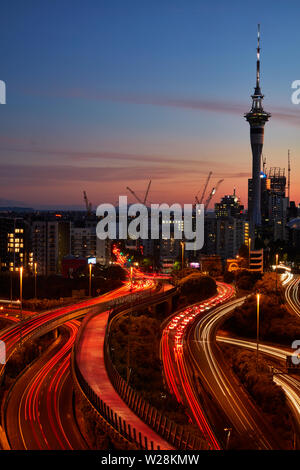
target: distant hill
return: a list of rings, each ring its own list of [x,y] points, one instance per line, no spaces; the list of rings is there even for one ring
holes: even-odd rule
[[[11,207],[9,206],[5,207],[1,207],[0,205],[0,213],[3,212],[14,212],[19,213],[30,212],[34,212],[34,210],[33,208],[23,207]]]

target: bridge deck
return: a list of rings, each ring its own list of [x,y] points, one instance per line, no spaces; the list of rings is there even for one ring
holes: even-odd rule
[[[153,440],[154,448],[158,446],[163,450],[168,450],[172,449],[171,445],[158,435],[138,417],[135,415],[117,393],[111,383],[105,368],[103,347],[104,347],[105,330],[108,318],[108,312],[104,312],[91,318],[86,325],[82,333],[78,347],[76,359],[81,372],[83,376],[97,395],[116,413],[134,428],[136,429],[137,435],[140,431],[142,436],[146,436],[149,443]]]

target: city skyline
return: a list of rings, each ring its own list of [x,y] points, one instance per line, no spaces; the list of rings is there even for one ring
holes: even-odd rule
[[[291,17],[292,7],[272,6],[272,19],[268,18],[269,1],[240,6],[231,1],[224,8],[220,1],[214,6],[201,6],[191,0],[189,8],[182,8],[180,2],[153,2],[147,8],[135,2],[128,2],[125,9],[121,2],[114,2],[111,7],[103,2],[88,2],[95,15],[85,15],[83,5],[72,2],[72,22],[65,21],[71,2],[45,2],[42,9],[33,0],[23,7],[18,19],[7,9],[7,20],[2,32],[2,78],[7,83],[7,104],[1,107],[0,157],[1,205],[23,205],[37,207],[83,207],[82,191],[86,190],[94,207],[103,202],[115,202],[128,185],[138,192],[144,192],[148,180],[153,179],[149,201],[191,203],[203,185],[209,171],[213,172],[211,186],[219,179],[225,179],[213,202],[217,202],[223,194],[233,194],[233,188],[247,207],[247,185],[251,172],[251,150],[249,144],[249,129],[242,116],[251,108],[251,96],[255,83],[255,45],[256,25],[260,21],[262,30],[262,88],[265,94],[265,106],[272,114],[272,121],[266,131],[264,151],[268,167],[287,167],[287,151],[291,149],[292,176],[291,181],[291,200],[300,201],[300,193],[296,183],[300,168],[297,158],[300,149],[296,131],[300,121],[300,108],[291,103],[291,82],[299,77],[295,60],[299,38],[295,15]],[[231,16],[235,8],[239,12],[239,23]],[[12,34],[10,26],[12,20],[17,23]],[[259,17],[253,13],[260,4]],[[280,26],[282,35],[278,36],[275,29]],[[300,9],[295,3],[293,12]],[[26,38],[20,47],[21,36]]]
[[[55,459],[55,463],[71,458],[95,459],[95,464],[128,466],[202,463],[217,452],[221,459],[252,455],[257,459],[257,451],[300,450],[300,199],[299,172],[300,80],[298,54],[300,5],[296,2],[196,0],[17,0],[1,4],[0,57],[0,306],[0,456]]]

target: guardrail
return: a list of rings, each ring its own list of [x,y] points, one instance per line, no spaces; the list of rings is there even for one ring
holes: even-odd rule
[[[21,330],[24,326],[22,321],[12,328],[19,327],[20,329],[19,333],[21,338],[16,342],[7,355],[6,360],[6,364],[19,346],[29,340],[40,336],[60,326],[67,321],[80,317],[86,313],[90,313],[92,310],[99,314],[99,307],[103,305],[101,304],[88,307],[83,307],[67,313],[63,315],[56,319],[51,319],[45,322],[36,328],[31,332],[23,336]],[[0,366],[0,385],[2,381],[5,369],[5,365]]]
[[[158,434],[177,449],[184,450],[211,450],[211,447],[206,440],[196,437],[185,431],[183,426],[177,424],[172,420],[168,418],[161,412],[153,406],[126,382],[117,370],[112,361],[109,348],[109,343],[111,327],[114,320],[132,309],[123,307],[110,313],[106,329],[104,349],[104,358],[107,372],[112,383],[116,391],[132,411],[148,425]],[[167,292],[170,296],[171,291]],[[174,288],[172,292],[177,290]]]
[[[204,439],[198,438],[185,431],[184,427],[175,423],[154,407],[129,385],[125,381],[118,372],[112,362],[109,352],[109,340],[111,324],[117,317],[124,314],[134,308],[150,305],[158,301],[162,301],[177,292],[177,288],[175,287],[163,293],[146,293],[144,298],[140,300],[133,305],[133,298],[127,298],[127,303],[111,310],[108,319],[105,338],[104,349],[104,359],[108,375],[115,389],[131,410],[165,440],[178,449],[187,450],[207,450],[212,449]],[[72,351],[71,362],[72,373],[75,383],[92,407],[119,435],[124,437],[128,442],[132,442],[142,449],[154,449],[154,445],[152,441],[148,442],[147,437],[142,435],[134,428],[110,408],[93,390],[83,376],[76,361],[76,356],[82,333],[86,324],[95,314],[91,314],[88,318],[85,318],[78,334]]]
[[[71,368],[73,379],[77,389],[81,392],[97,414],[104,419],[111,429],[115,431],[127,441],[137,445],[141,449],[148,449],[148,444],[147,437],[140,434],[142,433],[137,433],[135,429],[116,413],[95,393],[83,376],[77,364],[75,349],[73,348],[71,356]],[[153,449],[153,441],[149,444]],[[159,451],[159,446],[156,447]]]
[[[147,436],[144,436],[122,418],[115,413],[94,391],[83,376],[76,361],[76,355],[82,334],[86,323],[97,313],[93,313],[84,319],[81,327],[77,336],[72,350],[71,361],[71,368],[74,381],[77,388],[84,396],[97,414],[105,420],[110,426],[114,430],[121,436],[141,449],[154,449],[154,445],[152,441],[148,442]],[[126,301],[123,305],[112,309],[109,315],[108,322],[108,326],[114,317],[122,312],[132,308],[133,302],[139,300],[133,305],[139,307],[151,304],[159,300],[163,300],[176,292],[177,288],[173,288],[165,292],[157,294],[157,289],[146,292],[141,300],[141,295],[127,296]],[[165,425],[169,424],[165,421],[164,425],[167,433],[174,435],[174,429],[170,429]],[[159,445],[155,449],[160,450]]]
[[[6,362],[11,358],[15,351],[22,343],[40,336],[60,326],[67,321],[80,317],[88,313],[95,314],[99,313],[110,308],[117,308],[117,306],[124,304],[131,303],[140,299],[146,293],[149,297],[149,294],[154,295],[159,286],[156,286],[155,289],[149,289],[148,291],[129,294],[113,299],[102,302],[101,303],[88,306],[80,306],[80,302],[77,309],[70,312],[66,312],[57,318],[46,321],[29,333],[23,336],[22,328],[27,322],[22,320],[16,325],[11,326],[2,331],[2,333],[10,331],[19,327],[20,338],[14,345],[6,356]],[[61,309],[54,309],[46,312],[42,312],[32,316],[28,321],[31,321],[39,317],[43,317],[45,314],[54,312]],[[0,385],[2,381],[5,369],[5,365],[0,364]],[[61,307],[65,309],[65,306]]]
[[[103,310],[107,310],[109,308],[116,308],[118,305],[135,301],[145,294],[144,292],[136,292],[138,293],[127,294],[123,296],[96,304],[88,306],[79,306],[70,312],[66,312],[57,318],[50,319],[34,329],[33,331],[22,336],[21,329],[27,321],[23,321],[4,330],[6,332],[15,328],[19,328],[20,339],[15,342],[6,358],[6,363],[14,354],[19,346],[29,340],[42,335],[62,325],[67,321],[80,317],[88,313],[94,315],[99,313]],[[48,313],[52,313],[59,309],[56,308],[46,312],[42,312],[30,317],[29,321],[43,316]],[[5,364],[0,365],[0,384],[2,382],[5,370]],[[153,292],[155,293],[159,286],[156,286],[155,289],[150,289],[146,291],[148,295]]]

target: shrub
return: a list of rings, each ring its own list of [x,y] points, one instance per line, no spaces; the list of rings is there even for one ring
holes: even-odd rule
[[[211,277],[207,276],[197,273],[193,273],[183,278],[179,281],[178,285],[180,288],[181,295],[185,297],[188,303],[194,303],[205,299],[212,296],[217,293],[216,282]]]

